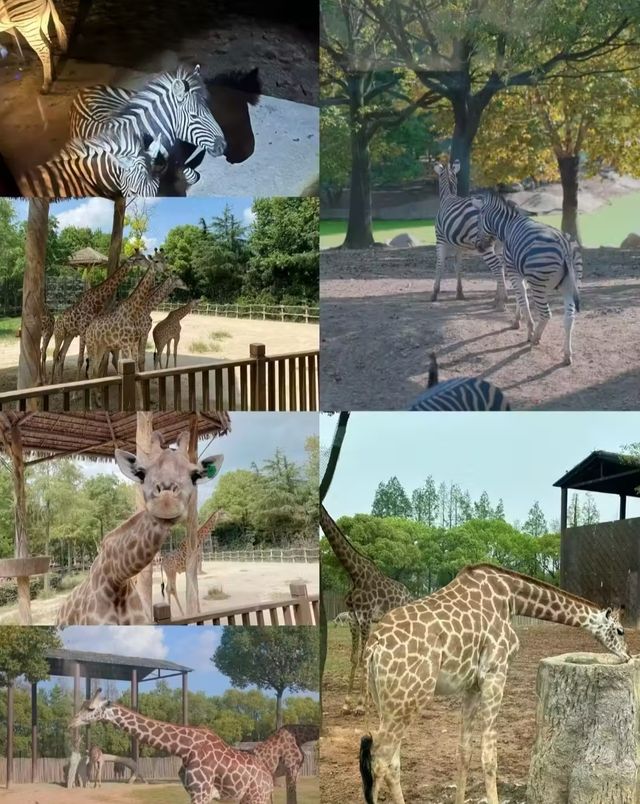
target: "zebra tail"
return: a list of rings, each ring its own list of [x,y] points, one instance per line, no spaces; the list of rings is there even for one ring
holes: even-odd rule
[[[572,297],[576,312],[580,312],[580,297],[574,263],[573,260],[573,251],[568,259],[567,267],[568,271],[569,279],[571,286]]]
[[[437,385],[439,381],[438,376],[438,369],[437,360],[435,352],[430,353],[430,360],[428,374],[428,382],[427,387],[430,388],[435,385]]]

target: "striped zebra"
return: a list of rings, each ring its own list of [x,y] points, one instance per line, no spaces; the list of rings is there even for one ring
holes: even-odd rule
[[[514,328],[518,329],[523,315],[527,324],[529,342],[534,345],[538,344],[551,315],[549,300],[552,291],[559,289],[563,294],[565,339],[564,346],[564,365],[570,365],[572,361],[572,330],[576,311],[581,310],[578,285],[582,277],[582,259],[578,243],[561,232],[547,225],[530,219],[514,204],[495,193],[487,193],[480,202],[477,246],[481,251],[498,238],[503,242],[506,271],[515,292],[517,304]],[[532,297],[537,317],[536,324],[530,312],[527,286]]]
[[[436,164],[433,168],[439,179],[439,207],[436,219],[436,276],[431,301],[436,301],[439,294],[442,274],[446,262],[453,256],[457,281],[456,299],[464,299],[462,286],[461,265],[462,252],[478,251],[476,245],[479,211],[473,197],[457,197],[457,174],[460,169],[460,164],[457,160],[451,165]],[[497,282],[495,305],[496,310],[504,310],[507,297],[503,261],[496,253],[495,244],[491,244],[481,255]]]
[[[501,390],[489,382],[478,378],[460,378],[439,382],[437,360],[435,353],[431,353],[427,389],[410,407],[410,411],[510,411],[511,407]]]
[[[51,58],[51,50],[52,46],[48,32],[50,22],[52,18],[62,52],[66,52],[68,44],[66,30],[55,7],[53,0],[0,0],[0,33],[12,29],[21,33],[29,45],[36,53],[42,63],[44,78],[41,93],[45,94],[50,91],[53,78]]]
[[[108,137],[102,136],[87,140],[75,139],[69,141],[55,157],[27,172],[18,182],[22,195],[26,197],[50,197],[57,198],[99,196],[113,199],[119,196],[156,196],[158,191],[159,181],[153,174],[155,162],[160,158],[160,136],[148,144],[124,130],[119,130]]]
[[[70,115],[70,136],[87,138],[99,135],[110,136],[112,130],[123,130],[153,137],[160,135],[164,154],[167,158],[178,141],[183,141],[198,148],[184,168],[186,184],[194,184],[200,177],[195,169],[207,153],[215,157],[223,154],[226,144],[224,134],[209,109],[205,85],[200,75],[200,68],[197,64],[193,70],[180,65],[175,72],[163,72],[137,91],[105,85],[91,86],[80,91],[73,102]]]

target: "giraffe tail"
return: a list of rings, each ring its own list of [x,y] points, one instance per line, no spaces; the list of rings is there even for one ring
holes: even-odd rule
[[[373,738],[371,734],[362,736],[360,744],[359,764],[364,797],[367,804],[374,804],[373,793],[373,787],[372,754]]]
[[[430,356],[430,360],[428,372],[428,380],[427,387],[430,388],[439,383],[438,374],[438,369],[437,360],[435,352],[431,352]]]
[[[165,596],[165,588],[164,575],[163,570],[162,563],[160,563],[161,585],[161,594],[164,600]]]

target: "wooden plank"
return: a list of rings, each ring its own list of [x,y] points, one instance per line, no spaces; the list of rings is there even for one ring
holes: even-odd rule
[[[228,410],[235,410],[236,402],[236,371],[234,366],[227,367],[228,404]]]
[[[302,358],[298,358],[298,368],[299,390],[299,411],[307,411],[307,394],[306,359],[301,357]]]
[[[210,398],[209,375],[209,371],[206,370],[201,373],[202,381],[202,411],[210,411]]]
[[[286,359],[277,359],[278,373],[277,371],[278,379],[278,411],[286,411]]]
[[[288,369],[288,385],[289,406],[288,410],[293,411],[298,411],[297,403],[296,384],[295,357],[290,357],[287,359]]]
[[[188,389],[189,411],[197,411],[196,384],[196,378],[195,374],[188,374]]]
[[[315,354],[313,354],[308,356],[307,360],[308,370],[309,394],[309,404],[308,409],[311,411],[317,411],[319,407],[318,390],[317,386],[318,368],[319,361]]]
[[[224,400],[223,373],[221,369],[219,370],[214,370],[215,395],[216,403],[216,410],[224,410]]]
[[[167,409],[166,377],[163,376],[158,378],[158,390],[159,410],[164,411]]]

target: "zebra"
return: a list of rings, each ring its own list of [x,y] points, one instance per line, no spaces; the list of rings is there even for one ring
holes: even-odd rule
[[[195,169],[202,161],[206,152],[215,157],[224,153],[226,146],[225,136],[207,105],[206,89],[197,64],[192,70],[182,65],[173,72],[166,72],[157,76],[138,91],[104,85],[91,86],[80,91],[73,102],[70,114],[70,136],[86,138],[98,135],[110,136],[112,131],[121,129],[154,137],[161,135],[164,156],[168,158],[177,141],[183,141],[199,148],[183,168],[186,184],[194,184],[201,178]]]
[[[501,390],[488,381],[477,378],[456,378],[439,383],[437,359],[435,353],[431,353],[427,389],[410,407],[410,411],[510,411],[511,407]]]
[[[55,7],[53,0],[0,0],[0,32],[13,29],[21,33],[29,45],[36,53],[42,64],[44,77],[41,93],[46,94],[50,91],[53,79],[51,59],[51,43],[48,33],[49,23],[52,18],[62,52],[66,52],[68,45],[68,40],[66,30]]]
[[[356,620],[352,612],[344,611],[337,614],[333,621],[332,621],[335,626],[342,625],[349,625]]]
[[[456,299],[464,300],[461,272],[461,251],[477,251],[476,243],[479,212],[474,197],[457,197],[457,174],[461,168],[458,160],[449,166],[436,163],[434,170],[439,178],[439,207],[436,219],[436,275],[431,300],[436,302],[439,293],[443,268],[448,258],[454,257],[457,282]],[[481,255],[497,282],[495,301],[495,309],[504,311],[507,297],[503,262],[496,252],[495,243],[491,244]]]
[[[582,277],[582,258],[578,243],[561,232],[545,224],[531,220],[513,203],[504,199],[496,193],[487,193],[480,202],[477,245],[480,252],[497,238],[503,242],[506,270],[515,292],[517,303],[514,328],[519,330],[521,318],[524,314],[528,330],[528,341],[533,345],[537,345],[551,316],[549,297],[552,290],[561,289],[564,302],[564,366],[572,363],[572,330],[576,311],[580,311],[579,283]],[[527,290],[527,285],[532,296],[538,320],[535,324],[530,311]]]
[[[107,135],[85,140],[76,138],[67,142],[56,156],[24,174],[17,182],[24,197],[49,197],[58,198],[96,196],[111,198],[136,195],[148,197],[157,195],[159,180],[153,174],[154,163],[160,158],[161,138],[159,134],[150,144],[122,129]]]

